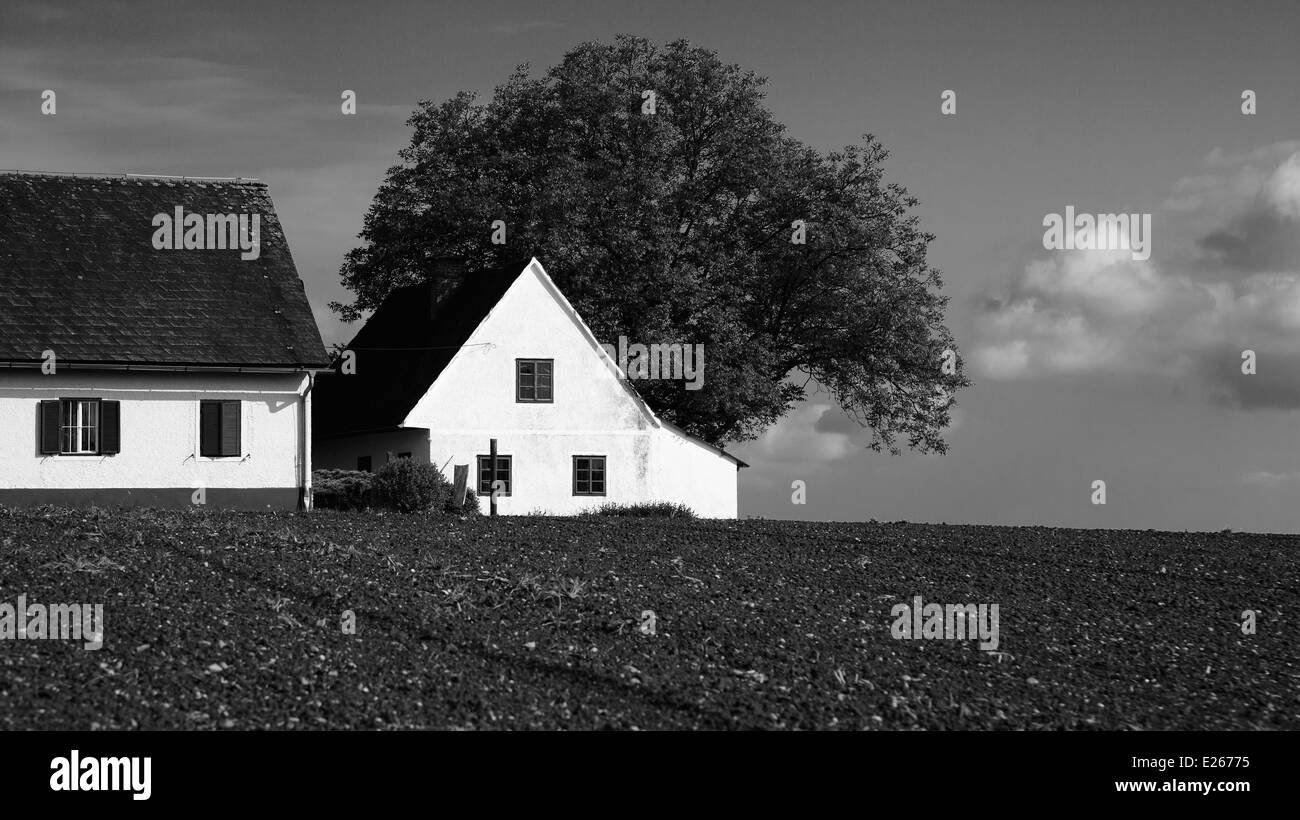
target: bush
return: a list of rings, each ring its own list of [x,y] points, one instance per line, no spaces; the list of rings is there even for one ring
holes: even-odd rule
[[[695,512],[685,505],[666,501],[664,502],[649,502],[630,504],[621,504],[613,502],[606,503],[595,509],[582,514],[586,516],[647,517],[676,518],[685,518],[692,519],[696,518]]]
[[[333,469],[318,469],[313,471],[313,505],[321,509],[358,510],[381,506],[405,512],[434,511],[452,514],[479,514],[478,497],[473,488],[467,488],[464,503],[459,507],[453,504],[454,487],[434,465],[413,462],[409,459],[399,459],[387,464],[376,473]]]
[[[320,508],[344,510],[363,510],[373,504],[373,485],[374,475],[368,472],[333,469],[318,469],[313,471],[313,505]]]
[[[386,463],[374,475],[373,490],[376,503],[401,512],[411,513],[434,509],[443,510],[451,502],[452,486],[434,464],[401,458]]]
[[[471,487],[467,487],[466,494],[463,504],[458,510],[450,497],[445,508],[448,513],[477,515],[481,513],[479,506],[477,492]],[[454,495],[454,486],[452,495]]]

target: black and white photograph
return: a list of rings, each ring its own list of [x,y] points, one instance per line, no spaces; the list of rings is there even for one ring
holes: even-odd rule
[[[1285,789],[1279,738],[1300,724],[1300,4],[1267,0],[1000,0],[556,2],[0,0],[0,729],[8,742],[0,779],[52,808],[178,806],[218,783],[273,784],[296,809],[367,797],[386,765],[405,767],[384,794],[412,799],[431,770],[448,787],[465,771],[609,783],[647,771],[763,758],[752,780],[851,765],[883,773],[870,799],[995,788],[999,807],[1042,807],[1041,799],[1235,811]],[[309,756],[355,761],[357,776],[299,789],[324,771]]]

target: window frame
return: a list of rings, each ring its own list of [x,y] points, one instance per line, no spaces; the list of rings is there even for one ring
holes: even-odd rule
[[[516,367],[514,375],[516,403],[526,403],[533,404],[554,403],[555,381],[554,358],[515,358]],[[538,378],[539,374],[536,369],[538,364],[545,364],[549,368],[548,379],[548,398],[538,398]],[[523,393],[524,389],[522,368],[525,364],[532,365],[534,370],[531,375],[533,381],[531,387],[533,394],[532,398],[525,397]]]
[[[101,456],[102,438],[101,420],[102,416],[101,398],[76,397],[76,398],[59,398],[59,456]],[[73,430],[85,432],[89,431],[92,437],[93,447],[89,449],[65,449],[65,432]],[[83,405],[94,406],[94,421],[92,425],[80,424],[68,424],[68,415],[67,411],[69,404],[78,409],[78,416]]]
[[[576,497],[607,497],[608,483],[608,460],[607,455],[599,454],[572,455],[572,468],[571,472],[572,486],[572,495]],[[592,461],[599,458],[601,475],[600,482],[601,488],[599,492],[592,491]],[[587,460],[587,491],[582,491],[579,487],[578,467],[579,460]]]
[[[476,458],[476,494],[480,496],[490,496],[492,492],[490,473],[490,467],[487,473],[487,478],[484,478],[484,463],[490,460],[491,454],[478,454]],[[498,464],[504,460],[506,464],[506,473],[504,477],[506,488],[500,496],[508,497],[512,496],[514,483],[513,458],[512,454],[497,453]],[[500,476],[497,480],[503,480]]]

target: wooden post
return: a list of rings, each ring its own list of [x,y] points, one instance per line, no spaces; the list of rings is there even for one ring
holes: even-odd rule
[[[467,489],[469,465],[458,465],[454,465],[454,486],[453,495],[454,503],[458,510],[464,507]]]
[[[495,493],[498,475],[497,438],[492,438],[490,441],[490,479],[489,483],[490,497],[490,515],[495,518],[498,514],[496,492]]]

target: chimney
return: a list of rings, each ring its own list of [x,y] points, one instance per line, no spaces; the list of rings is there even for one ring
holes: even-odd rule
[[[437,308],[443,299],[463,281],[466,274],[466,266],[463,258],[454,256],[438,256],[432,260],[430,284],[430,309],[431,317],[436,314]]]

